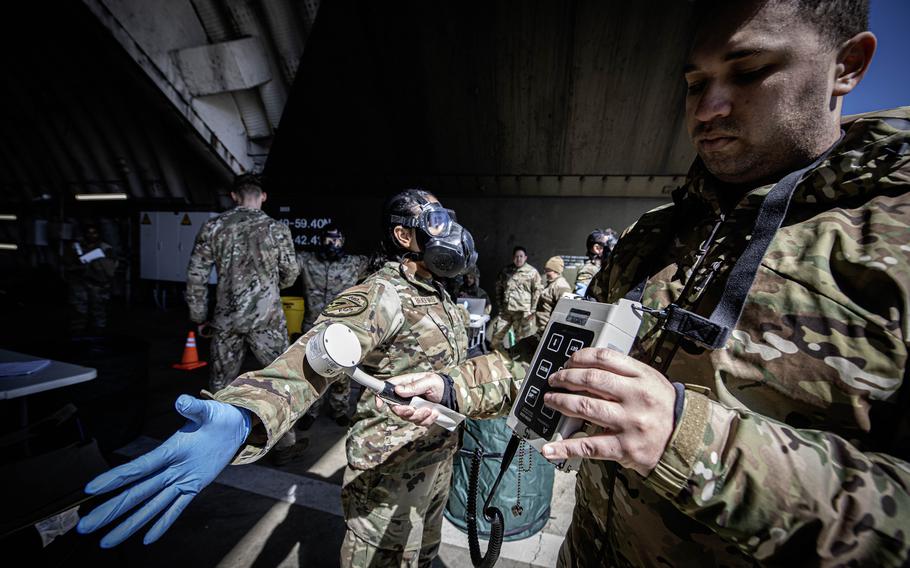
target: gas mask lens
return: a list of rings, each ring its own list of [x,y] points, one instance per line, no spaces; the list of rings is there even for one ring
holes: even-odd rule
[[[431,209],[424,212],[425,229],[428,235],[432,237],[443,237],[447,235],[451,229],[452,224],[452,220],[447,210],[441,209]]]

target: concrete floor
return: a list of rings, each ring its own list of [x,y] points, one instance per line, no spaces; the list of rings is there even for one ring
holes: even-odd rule
[[[199,495],[160,542],[143,546],[139,535],[113,550],[101,550],[96,546],[100,535],[80,536],[71,531],[40,552],[46,564],[52,565],[241,567],[329,567],[338,565],[338,553],[345,529],[340,508],[340,484],[345,463],[344,444],[346,430],[327,418],[320,418],[302,435],[310,440],[309,453],[296,463],[274,468],[267,458],[251,465],[227,468],[216,481]],[[114,325],[127,334],[139,335],[150,344],[148,403],[142,434],[107,457],[114,464],[147,451],[166,438],[183,423],[173,407],[174,400],[182,393],[196,394],[207,384],[208,368],[185,373],[171,369],[169,364],[179,360],[188,327],[183,310],[176,307],[166,310],[136,309],[116,315]],[[554,566],[558,549],[569,523],[574,502],[574,474],[556,473],[550,521],[540,533],[524,540],[505,543],[497,567]],[[440,553],[434,566],[471,567],[466,535],[446,521]],[[208,342],[200,340],[200,355],[207,360]],[[256,362],[249,354],[244,368],[255,368]],[[101,500],[82,506],[87,511]]]

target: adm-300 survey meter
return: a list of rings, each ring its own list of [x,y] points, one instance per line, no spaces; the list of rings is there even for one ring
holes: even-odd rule
[[[605,347],[625,354],[629,353],[641,323],[641,305],[624,299],[615,304],[604,304],[573,298],[563,298],[557,303],[534,356],[519,397],[514,403],[506,424],[519,436],[540,452],[545,443],[582,435],[583,422],[579,419],[567,417],[545,404],[543,398],[544,394],[553,390],[546,381],[550,375],[563,368],[573,353],[585,347]],[[561,469],[568,470],[577,469],[580,460],[553,462]]]
[[[467,516],[470,555],[474,566],[488,568],[494,565],[501,549],[504,532],[504,517],[498,508],[491,506],[492,499],[520,444],[526,441],[539,452],[545,443],[586,435],[582,430],[583,420],[564,416],[544,403],[544,394],[554,390],[548,383],[549,376],[563,368],[574,352],[586,347],[609,348],[628,355],[640,328],[642,312],[640,304],[624,299],[615,304],[604,304],[583,300],[576,297],[563,297],[556,305],[533,358],[518,398],[514,403],[506,423],[515,432],[502,455],[500,471],[482,508],[484,518],[490,525],[490,536],[486,554],[480,553],[477,529],[476,508],[479,467],[483,456],[482,448],[476,449],[469,478]],[[553,461],[558,468],[566,471],[579,468],[580,459]]]

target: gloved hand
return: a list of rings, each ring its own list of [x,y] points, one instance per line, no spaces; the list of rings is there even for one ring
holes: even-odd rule
[[[235,455],[249,433],[251,426],[251,413],[245,409],[215,401],[201,400],[182,394],[175,403],[176,410],[188,419],[187,423],[156,449],[129,462],[100,475],[86,485],[85,492],[92,495],[112,491],[135,482],[140,482],[96,508],[80,520],[76,528],[80,534],[91,533],[103,527],[140,504],[146,503],[101,540],[101,547],[108,548],[118,545],[163,511],[165,511],[144,537],[143,542],[148,545],[161,537],[199,492],[216,478]]]

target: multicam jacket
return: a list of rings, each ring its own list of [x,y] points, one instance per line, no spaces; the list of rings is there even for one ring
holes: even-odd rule
[[[534,312],[542,290],[541,279],[537,270],[526,262],[519,269],[512,264],[507,265],[500,273],[496,286],[496,293],[499,310],[507,312],[519,312],[527,314]]]
[[[585,461],[576,481],[577,506],[560,559],[566,565],[755,565],[906,565],[910,556],[910,386],[906,381],[910,335],[910,107],[845,120],[846,135],[832,153],[797,186],[787,218],[763,258],[740,321],[724,349],[708,351],[664,333],[653,319],[646,317],[632,355],[687,385],[683,412],[657,468],[646,478],[603,461]],[[673,302],[707,317],[717,303],[730,268],[745,246],[758,208],[770,187],[755,189],[723,215],[710,178],[696,162],[678,204],[651,211],[625,233],[605,268],[595,279],[588,293],[599,301],[615,302],[647,277],[643,305],[660,309]],[[473,411],[489,416],[506,405],[495,398],[513,396],[517,387],[506,383],[509,362],[499,354],[454,370],[456,380],[486,391],[488,399]],[[701,247],[706,256],[699,271],[691,271]]]
[[[467,337],[463,320],[456,306],[442,287],[416,277],[397,262],[389,262],[359,285],[347,289],[326,306],[315,326],[265,369],[244,374],[216,395],[217,400],[247,408],[258,416],[263,427],[257,429],[260,436],[251,440],[234,462],[245,463],[258,459],[277,441],[327,388],[331,381],[316,374],[304,360],[307,342],[331,323],[336,322],[349,326],[360,340],[364,355],[360,367],[373,376],[384,379],[405,373],[438,370],[463,363],[467,352]],[[347,458],[350,467],[363,470],[382,466],[384,473],[426,466],[451,458],[457,448],[457,435],[438,426],[420,427],[398,418],[385,407],[376,410],[374,396],[366,391],[359,402],[347,443]]]
[[[312,326],[326,305],[340,293],[353,285],[364,276],[368,266],[368,257],[360,255],[346,255],[336,260],[324,260],[319,258],[317,254],[310,252],[298,252],[297,259],[305,291],[305,316],[303,329],[307,330]]]
[[[254,330],[283,328],[286,324],[280,301],[280,290],[293,284],[298,274],[291,234],[288,228],[258,209],[239,206],[206,221],[198,233],[187,271],[186,301],[189,307],[191,320],[198,323],[206,322],[208,310],[208,280],[213,264],[217,272],[216,305],[212,324],[217,330],[244,333]]]
[[[555,279],[547,283],[542,292],[535,311],[536,320],[538,332],[541,333],[549,321],[551,313],[559,299],[566,293],[570,293],[572,290],[567,281],[560,275]]]
[[[575,294],[584,295],[593,278],[601,270],[601,259],[596,257],[590,258],[579,268],[574,285]]]

